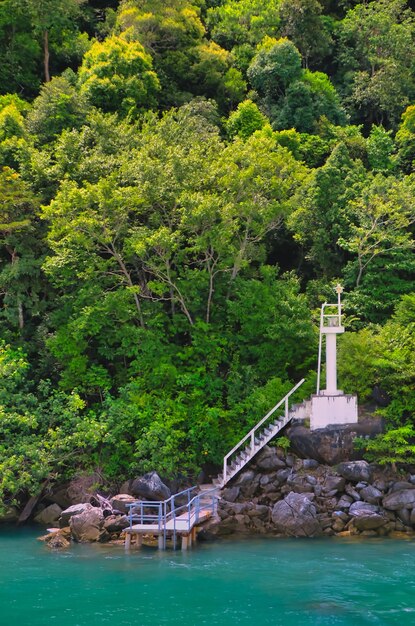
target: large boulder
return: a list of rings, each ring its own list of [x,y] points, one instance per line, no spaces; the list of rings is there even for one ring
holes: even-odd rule
[[[104,519],[104,523],[103,527],[110,533],[120,533],[129,526],[129,521],[126,515],[112,515]]]
[[[236,485],[241,487],[245,487],[249,485],[255,480],[256,476],[254,471],[252,470],[247,470],[239,475],[236,481]]]
[[[334,492],[333,494],[339,492],[343,492],[345,485],[345,480],[343,477],[332,475],[327,475],[324,480],[323,486],[325,493]]]
[[[101,540],[106,533],[103,527],[104,525],[104,516],[102,510],[96,507],[92,507],[85,510],[81,513],[77,515],[73,515],[70,519],[70,526],[73,539],[78,542],[95,542]]]
[[[383,513],[379,506],[359,501],[353,503],[350,507],[348,513],[353,519],[354,524],[357,529],[361,531],[368,530],[372,530],[381,527],[387,523],[387,518]]]
[[[157,473],[154,471],[148,473],[141,477],[134,480],[131,486],[131,491],[132,495],[136,496],[143,500],[154,501],[163,501],[168,499],[171,495],[169,488],[163,483]]]
[[[51,504],[40,512],[33,518],[36,523],[47,525],[55,524],[61,516],[62,511],[61,507],[57,504]]]
[[[378,489],[373,486],[369,485],[369,486],[365,487],[360,491],[360,495],[363,500],[371,504],[378,504],[382,498],[384,494]]]
[[[230,502],[234,502],[236,501],[238,497],[240,492],[240,488],[236,486],[237,487],[232,487],[223,489],[221,493],[221,497],[226,501]]]
[[[59,524],[61,528],[67,527],[72,516],[77,515],[94,508],[90,503],[79,503],[81,504],[76,504],[69,507],[63,511],[61,513],[59,520]]]
[[[281,469],[286,467],[285,463],[278,455],[276,449],[268,446],[264,446],[263,450],[259,453],[256,459],[256,465],[260,470],[269,471]]]
[[[136,502],[137,500],[136,498],[128,494],[124,493],[120,493],[110,498],[110,503],[114,510],[120,512],[124,514],[128,514],[130,509],[127,505]]]
[[[403,489],[403,490],[395,492],[390,493],[383,498],[382,504],[384,508],[389,510],[396,511],[402,509],[411,509],[415,507],[415,489]]]
[[[359,452],[355,450],[354,439],[358,436],[372,436],[382,432],[382,421],[378,418],[368,418],[359,420],[359,423],[347,425],[331,426],[313,431],[301,425],[294,425],[287,429],[287,435],[291,442],[293,450],[298,454],[304,458],[314,459],[323,464],[332,465],[342,462],[359,458]]]
[[[272,510],[272,521],[276,531],[288,536],[305,537],[310,537],[322,535],[322,528],[317,518],[317,514],[316,509],[312,502],[303,494],[291,492],[282,500],[276,503]]]
[[[346,462],[341,463],[337,466],[337,470],[339,474],[349,481],[359,483],[357,482],[364,481],[369,482],[372,477],[372,471],[370,465],[366,461],[362,460]]]

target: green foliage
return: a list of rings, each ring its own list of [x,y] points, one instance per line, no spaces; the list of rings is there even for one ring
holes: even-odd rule
[[[365,119],[382,123],[396,124],[402,111],[411,101],[415,94],[412,47],[414,42],[414,24],[412,12],[406,8],[406,0],[380,0],[376,2],[362,3],[349,10],[345,18],[339,25],[340,49],[340,62],[343,69],[343,79],[351,106]]]
[[[267,119],[260,111],[255,103],[250,100],[246,100],[239,104],[236,110],[229,117],[226,124],[227,131],[230,137],[238,136],[244,139],[248,139],[255,131],[260,130],[267,124]]]
[[[409,106],[402,115],[402,121],[395,138],[398,149],[398,159],[400,165],[406,173],[414,172],[415,152],[415,106]]]
[[[84,56],[83,62],[79,70],[80,91],[92,104],[107,112],[118,111],[125,115],[137,112],[155,106],[159,84],[157,76],[153,70],[151,58],[144,50],[143,46],[136,42],[128,42],[115,35],[102,42],[95,42]]]
[[[381,126],[374,125],[368,138],[367,143],[367,149],[369,165],[373,171],[383,173],[385,174],[394,170],[396,165],[393,155],[395,148],[394,143],[391,137],[391,131],[387,131]]]
[[[339,345],[338,367],[339,381],[339,385],[345,393],[357,393],[360,403],[370,399],[374,386],[380,382],[377,360],[381,357],[383,346],[379,334],[367,328],[357,332],[346,333],[341,338]]]
[[[370,440],[360,439],[355,440],[356,447],[363,451],[365,456],[369,461],[373,461],[382,465],[390,464],[395,465],[396,463],[411,464],[415,463],[415,428],[412,423],[398,428],[389,430],[389,431]]]
[[[308,67],[310,60],[315,61],[322,58],[328,54],[332,44],[332,40],[322,16],[322,4],[316,0],[282,0],[280,6],[280,13],[282,33],[294,43],[300,52],[304,60],[305,66]]]
[[[279,436],[275,441],[275,445],[282,449],[285,453],[287,453],[291,447],[291,443],[290,439],[286,436]]]
[[[4,0],[0,5],[0,193],[1,197],[0,242],[0,502],[22,502],[46,481],[68,477],[78,469],[97,468],[114,482],[153,468],[169,476],[195,476],[205,464],[220,464],[224,455],[301,377],[308,376],[295,401],[308,396],[315,390],[318,306],[332,296],[333,285],[341,280],[347,291],[348,331],[340,342],[339,374],[341,386],[366,401],[376,384],[391,401],[381,412],[389,431],[367,445],[369,457],[384,462],[413,461],[414,387],[414,205],[415,117],[414,113],[413,8],[401,0],[341,4],[304,0],[125,0],[88,6],[77,0]]]
[[[36,136],[38,143],[46,143],[50,142],[54,139],[66,128],[79,128],[85,120],[88,110],[86,98],[81,94],[77,90],[70,80],[71,76],[68,72],[67,76],[54,77],[50,82],[44,84],[38,97],[34,102],[31,110],[28,115],[27,121],[27,125],[29,132]]]
[[[248,69],[248,77],[252,86],[264,100],[269,107],[285,94],[287,87],[301,77],[301,56],[294,44],[285,38],[277,40],[267,40],[263,46],[259,50]]]

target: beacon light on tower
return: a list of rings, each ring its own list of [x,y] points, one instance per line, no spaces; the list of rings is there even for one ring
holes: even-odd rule
[[[312,430],[330,425],[355,423],[358,421],[357,400],[357,395],[347,395],[337,388],[337,335],[346,332],[342,322],[342,315],[341,294],[343,289],[339,283],[336,287],[337,303],[324,303],[321,308],[317,384],[316,394],[311,397],[310,427]],[[324,336],[326,347],[326,389],[320,390],[322,350]]]

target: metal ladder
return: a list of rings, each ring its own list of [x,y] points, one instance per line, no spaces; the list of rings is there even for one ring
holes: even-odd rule
[[[272,439],[279,433],[294,416],[289,410],[289,397],[303,384],[305,379],[302,379],[262,418],[250,432],[245,435],[224,458],[223,465],[223,473],[212,481],[215,487],[222,488],[238,473],[242,470],[253,457]],[[274,414],[283,404],[284,406],[284,414],[270,423],[270,419]]]

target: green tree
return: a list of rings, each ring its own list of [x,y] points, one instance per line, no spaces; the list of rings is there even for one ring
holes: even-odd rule
[[[255,103],[250,100],[246,100],[239,104],[236,110],[229,117],[226,124],[227,131],[230,137],[237,135],[243,139],[247,139],[249,137],[257,130],[261,130],[267,123],[267,119],[260,111]]]
[[[279,33],[279,8],[280,0],[270,0],[266,3],[256,0],[226,0],[218,6],[211,7],[207,13],[207,25],[213,40],[228,50],[231,50],[236,59],[239,68],[245,72],[255,52],[255,47],[266,37],[277,37]]]
[[[289,219],[289,225],[293,232],[295,238],[303,248],[306,258],[311,261],[313,272],[320,276],[331,278],[339,276],[346,261],[344,250],[338,243],[339,239],[348,235],[350,227],[347,210],[348,204],[351,200],[360,196],[360,192],[365,184],[366,172],[362,164],[351,159],[349,152],[344,143],[339,143],[334,149],[324,165],[316,170],[311,177],[309,184],[300,190],[298,201],[298,208]]]
[[[79,128],[85,120],[88,110],[88,104],[84,95],[80,94],[71,81],[71,75],[68,71],[67,76],[55,77],[49,82],[42,86],[40,94],[35,100],[27,118],[27,126],[29,131],[35,138],[36,142],[42,144],[51,142],[66,128]]]
[[[338,244],[356,256],[357,271],[355,287],[359,287],[363,274],[373,260],[380,255],[393,251],[412,249],[415,243],[409,227],[415,222],[414,185],[413,177],[408,177],[400,181],[377,174],[362,190],[358,197],[349,202],[347,213],[350,222],[349,237],[339,237]]]
[[[0,281],[3,307],[1,317],[8,329],[18,330],[23,333],[28,320],[33,320],[42,310],[42,306],[44,283],[40,275],[41,252],[43,247],[39,239],[39,230],[36,218],[36,211],[37,203],[36,199],[17,173],[6,167],[0,172],[0,189],[2,198],[0,232]],[[29,333],[32,328],[29,324]]]
[[[53,36],[61,30],[71,27],[76,19],[80,14],[80,5],[86,0],[42,0],[40,3],[39,0],[14,0],[16,10],[27,14],[30,18],[35,36],[39,38],[42,42],[43,50],[43,64],[45,81],[49,82],[51,78],[50,73],[50,36]]]
[[[31,97],[35,95],[38,89],[40,81],[39,76],[39,66],[42,54],[40,45],[32,35],[30,17],[27,12],[16,9],[16,0],[4,0],[0,4],[0,93],[14,92],[22,94],[26,97]]]
[[[378,123],[396,125],[402,111],[411,101],[415,95],[415,84],[413,76],[413,56],[411,52],[414,42],[414,26],[412,12],[406,8],[406,0],[380,0],[376,2],[362,3],[349,10],[345,18],[339,23],[340,50],[339,57],[344,87],[349,102],[360,118],[370,123],[374,121]]]
[[[415,106],[409,106],[402,115],[402,122],[396,134],[396,142],[398,149],[398,158],[400,167],[407,173],[413,172],[415,168],[414,164],[415,162]]]
[[[322,16],[322,4],[317,0],[282,0],[279,11],[281,20],[281,30],[282,34],[290,39],[296,46],[300,52],[303,58],[305,67],[308,68],[310,59],[313,61],[319,60],[328,54],[332,44],[332,40]]]
[[[118,111],[124,114],[132,113],[155,106],[159,85],[157,76],[153,70],[151,58],[144,50],[143,46],[136,42],[128,42],[116,36],[108,37],[104,42],[95,42],[85,55],[79,71],[79,81],[81,95],[85,96],[91,103],[105,111]]]

